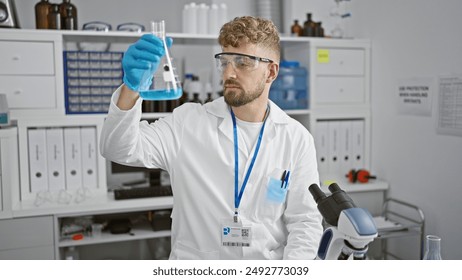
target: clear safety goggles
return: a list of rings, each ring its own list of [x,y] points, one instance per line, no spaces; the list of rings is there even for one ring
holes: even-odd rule
[[[97,21],[93,21],[84,24],[82,29],[84,30],[101,31],[105,32],[113,30],[111,24],[105,22]],[[139,33],[144,31],[145,29],[146,28],[142,25],[137,23],[129,22],[127,23],[123,23],[118,25],[117,27],[117,31],[119,31],[138,32]]]
[[[244,54],[228,52],[224,52],[222,53],[215,54],[216,66],[218,70],[222,73],[226,69],[229,64],[231,64],[235,70],[246,72],[252,71],[258,68],[260,62],[269,63],[273,63],[273,60],[267,58],[263,58],[255,56]]]

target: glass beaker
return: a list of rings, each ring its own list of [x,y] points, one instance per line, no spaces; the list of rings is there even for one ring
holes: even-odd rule
[[[152,33],[163,41],[163,43],[165,50],[165,54],[162,58],[157,69],[151,77],[145,77],[147,80],[152,78],[152,82],[149,88],[140,90],[139,95],[145,100],[170,100],[179,99],[182,95],[182,88],[176,72],[176,68],[172,61],[167,45],[165,35],[165,24],[164,20],[159,22],[151,22]]]

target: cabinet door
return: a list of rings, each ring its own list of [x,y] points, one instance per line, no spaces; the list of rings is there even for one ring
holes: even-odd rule
[[[42,217],[22,218],[16,219],[0,220],[0,246],[1,258],[10,258],[10,251],[11,253],[11,258],[31,259],[35,259],[37,255],[36,253],[38,247],[49,248],[53,248],[53,220],[51,216],[44,216]],[[41,256],[40,259],[54,259],[54,254],[52,249],[51,253]],[[43,252],[50,252],[50,249],[43,249]]]
[[[364,77],[318,77],[316,81],[317,82],[316,91],[316,103],[325,105],[342,103],[343,104],[360,104],[365,102],[365,98]]]
[[[45,108],[54,109],[56,106],[56,100],[55,77],[51,76],[0,76],[0,93],[7,94],[8,104],[11,109],[16,109]]]
[[[318,48],[317,53],[318,51],[317,70],[317,75],[350,76],[360,76],[364,75],[365,71],[365,51],[362,49],[346,49],[324,48]],[[322,59],[318,56],[324,54],[324,58]]]
[[[41,246],[39,247],[35,247],[16,249],[4,251],[0,251],[0,260],[50,260],[54,259],[54,246]]]
[[[0,75],[54,75],[54,59],[53,42],[36,42],[14,41],[0,41]]]

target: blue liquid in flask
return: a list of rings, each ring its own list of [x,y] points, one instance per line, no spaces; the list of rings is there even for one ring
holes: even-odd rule
[[[181,87],[179,87],[175,89],[166,89],[152,90],[148,90],[140,91],[139,93],[140,97],[144,99],[145,100],[173,100],[178,99],[182,96],[183,92]]]
[[[146,85],[150,83],[149,88],[142,88],[139,92],[140,97],[145,100],[170,100],[179,99],[183,93],[181,84],[176,73],[176,69],[172,62],[167,45],[165,35],[165,21],[151,22],[152,33],[160,39],[162,40],[165,52],[157,69],[152,76],[143,77],[144,83]]]

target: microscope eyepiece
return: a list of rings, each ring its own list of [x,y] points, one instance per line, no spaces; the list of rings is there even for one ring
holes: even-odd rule
[[[328,188],[331,193],[337,192],[338,191],[342,191],[340,187],[339,187],[337,183],[333,183],[329,185]]]
[[[309,188],[309,190],[313,197],[316,203],[319,203],[319,200],[326,198],[326,197],[325,193],[321,190],[317,184],[312,184]]]

